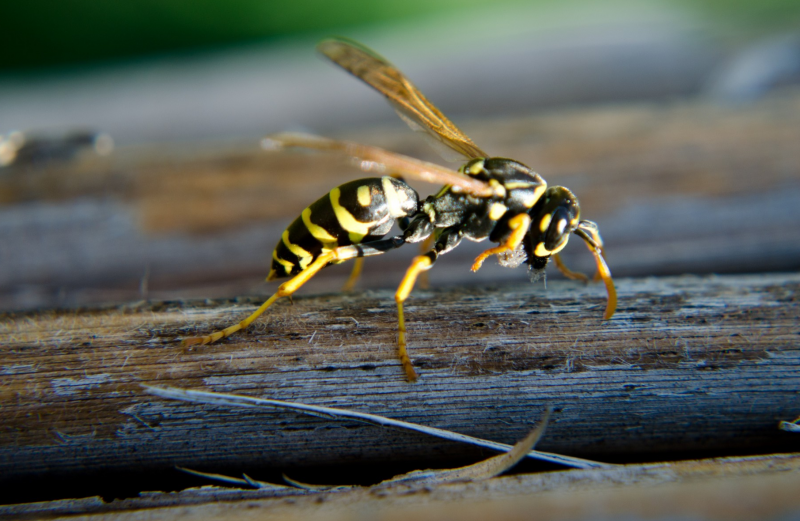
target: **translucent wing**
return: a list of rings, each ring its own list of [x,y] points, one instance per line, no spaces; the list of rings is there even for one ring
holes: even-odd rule
[[[444,145],[468,158],[489,157],[479,148],[432,104],[424,96],[398,69],[373,51],[354,41],[338,37],[324,40],[318,44],[317,49],[332,61],[369,85],[385,96],[395,108],[401,117],[415,130],[422,128]]]
[[[262,147],[268,150],[276,150],[294,148],[303,148],[341,153],[352,158],[362,170],[383,175],[395,174],[421,180],[429,183],[450,185],[454,190],[466,192],[481,197],[498,195],[493,187],[487,183],[454,170],[431,163],[381,149],[376,147],[300,133],[280,133],[265,137],[262,141]]]

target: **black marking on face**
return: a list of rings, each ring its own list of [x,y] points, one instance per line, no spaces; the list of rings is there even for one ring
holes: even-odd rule
[[[547,259],[565,247],[571,233],[578,227],[580,216],[580,208],[577,198],[566,188],[556,186],[548,188],[544,195],[530,211],[532,222],[529,232],[523,242],[524,247],[528,257],[528,262],[534,270],[538,259]]]

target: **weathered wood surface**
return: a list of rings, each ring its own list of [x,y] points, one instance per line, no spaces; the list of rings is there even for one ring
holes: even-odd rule
[[[166,471],[177,465],[198,469],[290,469],[308,466],[423,461],[432,466],[459,457],[478,457],[477,451],[441,441],[355,423],[341,423],[284,412],[275,413],[167,402],[145,394],[139,384],[205,389],[360,410],[508,443],[521,439],[547,403],[558,408],[539,449],[606,460],[639,460],[670,455],[790,451],[797,448],[798,436],[778,430],[777,423],[797,416],[800,381],[800,274],[619,279],[620,306],[612,321],[600,321],[606,295],[601,286],[566,282],[518,285],[414,292],[407,306],[411,354],[423,377],[418,384],[407,384],[395,356],[396,313],[391,290],[303,297],[279,304],[248,330],[216,345],[186,350],[175,339],[224,326],[248,313],[260,301],[142,303],[131,307],[9,315],[2,320],[0,342],[0,479],[6,483],[101,471]]]
[[[62,307],[145,298],[229,297],[253,292],[267,272],[270,253],[285,226],[308,204],[336,185],[364,174],[330,156],[269,153],[259,150],[255,139],[246,143],[121,149],[108,159],[85,157],[77,162],[36,169],[3,169],[0,179],[0,309],[11,310]],[[610,264],[617,277],[690,273],[783,271],[800,269],[800,94],[791,92],[750,105],[727,107],[698,101],[659,105],[632,105],[564,111],[510,120],[458,122],[481,147],[494,154],[517,158],[536,169],[549,183],[570,187],[581,200],[584,217],[598,222],[607,244]],[[446,285],[523,279],[521,273],[488,265],[476,275],[464,268],[480,247],[467,243],[448,255],[435,270],[432,284]],[[377,130],[342,136],[428,159],[439,160],[419,137],[406,130]],[[406,268],[413,247],[368,262],[363,287],[389,287],[397,283],[385,273]],[[336,291],[346,276],[346,268],[324,270],[312,291]],[[592,261],[582,246],[571,244],[565,254],[572,265],[589,269]],[[421,194],[433,193],[438,188],[418,183]]]
[[[300,490],[235,490],[206,486],[173,494],[153,492],[135,498],[108,503],[98,497],[21,505],[0,506],[0,515],[33,518],[73,515],[70,519],[81,519],[74,514],[103,514],[102,519],[121,520],[196,519],[200,520],[220,518],[294,520],[298,519],[343,520],[359,519],[394,520],[414,519],[427,520],[453,519],[476,520],[494,518],[528,520],[534,511],[540,520],[641,518],[744,519],[775,520],[794,519],[800,512],[800,498],[796,492],[800,483],[800,457],[795,454],[756,457],[674,462],[665,464],[620,466],[605,469],[579,470],[518,475],[477,482],[466,482],[424,487],[362,488],[306,493]]]

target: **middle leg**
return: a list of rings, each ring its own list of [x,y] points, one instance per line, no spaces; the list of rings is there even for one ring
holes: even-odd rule
[[[460,243],[462,235],[458,229],[450,228],[441,233],[432,249],[425,253],[414,258],[398,288],[395,297],[398,309],[398,353],[409,381],[414,382],[418,377],[407,351],[406,334],[403,305],[411,292],[419,275],[432,267],[439,255],[449,251]]]

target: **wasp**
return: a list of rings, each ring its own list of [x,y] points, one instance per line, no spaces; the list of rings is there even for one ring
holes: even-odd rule
[[[481,252],[470,269],[476,272],[487,258],[495,254],[505,268],[527,264],[533,281],[539,278],[552,256],[558,268],[570,278],[588,278],[567,269],[557,256],[573,233],[583,239],[596,260],[597,277],[604,281],[608,295],[604,318],[610,320],[616,308],[616,293],[609,268],[604,259],[602,238],[595,222],[580,219],[579,201],[568,188],[550,186],[526,165],[511,159],[488,156],[450,121],[391,63],[365,46],[344,38],[325,39],[316,47],[322,55],[384,95],[410,127],[427,131],[434,139],[469,160],[457,171],[371,146],[303,134],[285,133],[270,136],[263,141],[268,149],[304,148],[335,152],[351,157],[363,171],[378,173],[382,176],[343,183],[309,206],[286,228],[273,252],[268,280],[291,277],[251,315],[238,323],[207,336],[184,338],[184,345],[211,343],[247,327],[279,298],[291,296],[324,267],[357,258],[355,276],[364,257],[380,255],[409,243],[423,243],[424,252],[413,259],[395,294],[398,313],[398,354],[409,382],[419,378],[407,351],[403,306],[421,273],[432,268],[439,257],[455,248],[465,239],[478,242],[488,239],[498,245]],[[402,179],[406,177],[444,185],[436,194],[423,199]],[[395,224],[402,230],[399,235],[385,238]]]

